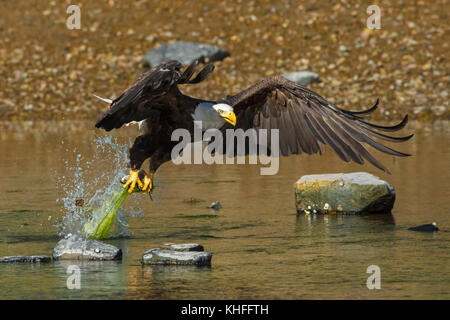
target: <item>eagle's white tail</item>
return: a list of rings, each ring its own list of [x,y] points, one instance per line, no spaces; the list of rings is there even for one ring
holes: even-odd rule
[[[102,101],[107,102],[105,103],[111,104],[113,101],[110,99],[100,97],[94,94],[94,96]]]

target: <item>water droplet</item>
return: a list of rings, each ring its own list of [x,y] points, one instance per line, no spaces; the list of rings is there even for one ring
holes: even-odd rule
[[[128,148],[132,145],[123,144],[119,144],[116,138],[107,136],[94,139],[93,144],[95,151],[93,156],[86,160],[82,154],[78,153],[76,149],[72,151],[66,150],[70,156],[70,160],[63,160],[67,168],[65,172],[55,172],[55,181],[59,188],[64,191],[64,196],[57,201],[63,205],[64,216],[55,223],[60,235],[72,234],[80,234],[84,232],[84,225],[88,222],[99,218],[95,209],[104,207],[109,199],[116,193],[121,186],[117,181],[124,176],[129,161],[128,156]],[[126,210],[122,208],[117,214],[117,222],[114,235],[117,236],[129,234],[126,229],[129,216],[143,216],[141,207],[136,204],[143,200],[139,197],[130,198],[127,202]],[[101,172],[93,169],[105,164],[106,160],[108,165],[112,165],[112,170]],[[84,207],[76,206],[76,199],[84,199]],[[133,208],[130,215],[128,207]],[[94,210],[87,209],[92,207]]]

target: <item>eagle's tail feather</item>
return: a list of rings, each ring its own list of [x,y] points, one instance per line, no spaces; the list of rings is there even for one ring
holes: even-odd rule
[[[105,98],[100,97],[94,94],[94,96],[100,100],[109,104],[110,104],[114,101],[113,100]]]

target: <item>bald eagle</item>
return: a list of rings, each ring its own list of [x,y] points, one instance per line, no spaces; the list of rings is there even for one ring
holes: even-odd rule
[[[130,176],[124,185],[131,193],[137,184],[144,192],[149,193],[153,187],[152,179],[157,169],[164,163],[171,159],[171,150],[178,143],[171,140],[171,134],[176,129],[183,128],[192,133],[194,129],[194,120],[203,122],[202,130],[213,128],[224,130],[228,128],[255,129],[279,129],[279,147],[281,155],[286,156],[305,153],[310,154],[322,153],[324,145],[328,145],[345,162],[353,161],[362,165],[365,159],[381,170],[389,172],[362,144],[367,144],[378,150],[391,155],[403,157],[409,155],[390,148],[373,139],[373,137],[392,142],[403,142],[414,136],[394,137],[381,133],[398,131],[404,127],[408,119],[406,115],[399,124],[392,126],[382,126],[364,121],[363,116],[372,113],[378,106],[378,100],[370,109],[362,111],[350,111],[339,108],[314,92],[281,76],[272,77],[260,81],[236,95],[228,96],[219,102],[193,98],[181,93],[178,86],[184,84],[195,84],[205,80],[215,67],[209,63],[194,77],[198,65],[197,61],[191,64],[182,72],[182,63],[171,59],[154,67],[145,73],[130,87],[117,98],[113,100],[99,98],[110,104],[109,109],[96,124],[96,127],[109,131],[137,121],[144,133],[136,138],[129,151],[130,161]],[[141,164],[150,157],[149,174],[140,172]]]

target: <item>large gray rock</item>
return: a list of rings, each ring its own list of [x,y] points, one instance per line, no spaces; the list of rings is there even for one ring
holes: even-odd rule
[[[204,251],[204,247],[202,245],[195,243],[176,244],[174,243],[164,243],[163,246],[164,249],[168,249],[170,250],[186,252],[193,251],[198,251],[196,252]]]
[[[166,60],[171,59],[177,60],[184,65],[188,65],[198,59],[201,62],[209,62],[220,61],[229,56],[229,52],[214,45],[200,44],[188,42],[172,42],[174,43],[162,44],[147,52],[142,62],[145,67],[152,67]]]
[[[299,84],[305,86],[312,83],[319,82],[321,81],[319,76],[316,74],[312,72],[306,71],[300,71],[298,72],[292,72],[284,74],[283,75],[286,79],[290,80]]]
[[[147,265],[195,265],[202,266],[207,265],[208,267],[211,263],[212,254],[208,252],[183,252],[171,250],[167,250],[155,248],[144,252],[142,259],[142,264]]]
[[[386,182],[373,175],[363,172],[356,172],[347,174],[331,174],[307,175],[300,178],[297,182],[295,187],[296,207],[298,213],[339,213],[350,214],[373,213],[390,213],[393,207],[395,200],[395,191],[393,187]]]
[[[55,247],[53,253],[53,258],[56,260],[116,260],[121,259],[122,255],[121,249],[109,244],[96,240],[87,239],[76,235],[74,235],[67,238],[60,240]]]
[[[7,256],[0,258],[0,263],[48,263],[52,261],[51,257],[47,255],[41,255],[37,256]]]

